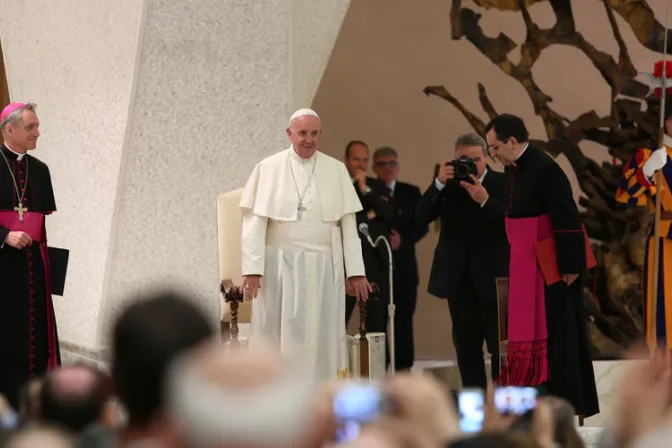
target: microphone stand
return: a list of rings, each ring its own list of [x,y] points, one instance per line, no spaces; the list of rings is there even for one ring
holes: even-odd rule
[[[386,237],[380,234],[376,239],[372,246],[377,247],[382,240],[387,248],[388,256],[388,272],[389,294],[388,312],[389,326],[389,340],[390,362],[390,371],[393,376],[395,373],[395,349],[396,351],[395,342],[395,307],[393,287],[393,256],[391,247]]]

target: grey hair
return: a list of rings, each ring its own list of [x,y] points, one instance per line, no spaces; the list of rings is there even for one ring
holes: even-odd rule
[[[481,136],[474,132],[464,134],[460,135],[455,142],[455,151],[460,147],[465,146],[478,146],[482,148],[485,153],[487,146],[485,140]]]
[[[10,124],[15,126],[21,121],[23,111],[27,110],[35,112],[38,106],[34,103],[26,103],[25,105],[13,111],[6,116],[0,123],[0,132],[5,133],[6,127]]]
[[[382,157],[390,157],[392,156],[398,158],[398,154],[396,150],[391,147],[385,146],[376,149],[373,155],[374,162],[377,158]]]

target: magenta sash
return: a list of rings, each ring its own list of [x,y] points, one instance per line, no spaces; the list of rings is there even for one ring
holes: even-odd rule
[[[503,385],[522,386],[538,386],[548,381],[547,329],[545,303],[545,283],[536,255],[535,246],[537,242],[553,236],[553,229],[548,214],[537,217],[513,219],[506,218],[506,230],[510,246],[508,332],[507,362],[497,382]]]
[[[24,221],[19,220],[19,215],[17,211],[10,211],[2,210],[0,213],[0,226],[7,228],[11,231],[22,231],[29,235],[32,239],[34,245],[38,243],[43,261],[45,277],[46,305],[48,340],[48,358],[47,369],[58,368],[58,358],[53,306],[51,291],[51,275],[45,225],[45,214],[36,212],[24,212]],[[30,348],[30,365],[31,377],[33,368],[32,337],[31,335]],[[30,310],[31,328],[33,319],[32,314],[34,310],[31,304]],[[33,290],[30,290],[31,303],[33,301]],[[32,264],[29,258],[29,266]]]
[[[24,212],[24,220],[20,221],[18,212],[14,211],[0,211],[0,225],[7,228],[11,231],[22,231],[30,236],[34,241],[43,242],[44,236],[43,234],[45,218],[45,214],[34,212]]]

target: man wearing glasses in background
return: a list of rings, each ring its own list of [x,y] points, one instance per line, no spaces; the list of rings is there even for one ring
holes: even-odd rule
[[[394,275],[393,280],[394,296],[396,304],[395,314],[396,350],[395,367],[398,371],[411,369],[414,359],[413,316],[416,308],[419,279],[415,246],[428,232],[428,225],[419,225],[414,218],[417,205],[421,197],[421,191],[417,186],[398,181],[397,176],[399,169],[397,150],[390,147],[380,147],[373,153],[373,170],[376,174],[378,179],[386,185],[389,190],[394,213],[390,233],[390,242],[393,252]]]

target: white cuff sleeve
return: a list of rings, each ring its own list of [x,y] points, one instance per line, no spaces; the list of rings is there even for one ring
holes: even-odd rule
[[[242,237],[241,272],[243,276],[248,275],[264,275],[266,242],[266,232],[268,220],[267,218],[255,215],[250,212],[243,212]]]
[[[355,213],[351,213],[342,217],[340,222],[343,242],[344,261],[346,274],[346,278],[357,276],[365,276],[366,274],[363,260],[361,242],[357,232]]]

